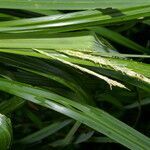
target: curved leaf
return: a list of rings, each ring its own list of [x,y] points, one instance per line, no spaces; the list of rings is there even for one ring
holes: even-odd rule
[[[13,94],[28,100],[38,104],[54,110],[59,112],[72,118],[96,130],[97,131],[102,133],[118,142],[131,149],[136,150],[134,149],[139,150],[143,149],[148,150],[150,146],[150,139],[122,122],[116,119],[110,115],[105,112],[101,110],[87,105],[83,105],[79,103],[77,103],[66,98],[46,90],[38,88],[33,87],[26,84],[21,83],[0,78],[0,90]]]
[[[0,115],[0,148],[1,150],[5,150],[9,149],[12,139],[12,138],[11,123],[9,119],[5,116],[1,114]]]

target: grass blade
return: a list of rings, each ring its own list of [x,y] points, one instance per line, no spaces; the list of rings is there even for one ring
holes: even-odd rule
[[[148,0],[143,0],[142,2],[139,0],[134,0],[130,1],[128,0],[124,1],[116,0],[109,0],[105,1],[97,0],[78,0],[70,2],[70,0],[50,0],[30,0],[32,1],[20,0],[22,1],[18,0],[13,1],[11,0],[0,0],[1,6],[0,4],[0,8],[5,8],[22,9],[39,9],[39,8],[43,10],[80,10],[89,9],[102,8],[106,8],[110,7],[115,8],[123,8],[135,6],[141,6],[150,5],[150,1]]]
[[[13,21],[5,21],[0,23],[0,31],[3,32],[21,32],[23,31],[28,32],[32,32],[38,30],[48,29],[50,33],[55,33],[67,31],[72,31],[76,30],[83,29],[86,27],[98,25],[109,25],[126,22],[132,20],[138,20],[136,21],[146,18],[144,17],[149,17],[150,13],[149,11],[150,7],[148,4],[147,6],[143,7],[134,7],[130,9],[126,9],[115,12],[109,10],[109,11],[105,13],[101,12],[101,10],[91,10],[75,12],[66,14],[62,14],[49,16],[36,18],[22,19],[17,20]]]
[[[5,116],[1,114],[0,115],[0,146],[1,150],[5,150],[9,149],[12,141],[12,134],[11,123],[9,119]]]
[[[68,125],[71,121],[72,120],[67,120],[65,121],[59,122],[55,122],[55,123],[48,125],[50,126],[45,127],[38,131],[32,134],[25,137],[18,141],[20,143],[27,144],[34,143],[40,141],[45,138],[57,132],[61,129]]]
[[[87,105],[85,106],[65,98],[49,91],[43,90],[39,88],[37,88],[24,84],[21,83],[0,78],[0,90],[5,91],[31,101],[38,104],[49,108],[59,112],[72,118],[96,130],[97,131],[102,133],[113,139],[118,142],[131,149],[144,149],[148,150],[150,146],[150,139],[118,120],[101,110]]]

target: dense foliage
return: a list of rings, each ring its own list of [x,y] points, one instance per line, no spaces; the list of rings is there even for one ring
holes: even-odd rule
[[[150,45],[149,33],[150,17],[150,0],[127,0],[123,1],[119,0],[108,0],[106,1],[98,0],[0,0],[0,150],[5,150],[10,148],[16,150],[21,150],[74,149],[108,150],[117,149],[150,150],[150,120],[148,115],[150,112],[149,106],[150,102],[150,67],[149,63]]]

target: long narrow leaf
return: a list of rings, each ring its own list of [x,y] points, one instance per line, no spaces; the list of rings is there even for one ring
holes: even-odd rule
[[[43,17],[26,19],[22,19],[13,21],[9,21],[1,22],[0,25],[0,31],[3,32],[17,32],[23,31],[28,32],[33,32],[33,30],[42,29],[47,29],[52,33],[62,32],[67,31],[72,31],[80,29],[83,29],[92,25],[108,25],[116,23],[121,23],[126,21],[143,19],[144,17],[148,17],[150,14],[149,10],[150,6],[148,5],[145,7],[136,7],[129,9],[125,9],[118,12],[119,11],[109,11],[105,13],[101,12],[101,10],[92,10],[82,11],[65,14],[55,15]]]
[[[134,150],[136,149],[138,150],[143,149],[148,150],[150,146],[150,138],[146,137],[137,131],[111,116],[105,112],[99,109],[89,106],[85,106],[78,103],[72,101],[49,91],[44,90],[30,86],[20,83],[0,78],[0,85],[1,83],[0,90],[1,90],[18,96],[31,101],[38,104],[49,108],[52,109],[77,120],[82,123],[104,134],[120,143],[129,148]]]
[[[5,8],[22,9],[40,9],[38,8],[45,10],[50,10],[48,9],[55,10],[76,10],[89,9],[102,8],[106,8],[110,7],[115,8],[123,8],[135,6],[141,6],[150,5],[150,1],[148,0],[143,0],[142,2],[139,0],[134,0],[130,1],[128,0],[119,2],[121,1],[119,0],[109,0],[105,1],[101,0],[77,0],[73,1],[67,0],[46,0],[32,0],[28,1],[24,0],[14,0],[16,1],[8,0],[0,0],[1,6],[0,4],[0,8]]]

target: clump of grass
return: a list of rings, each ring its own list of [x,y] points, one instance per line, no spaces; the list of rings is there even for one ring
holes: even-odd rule
[[[18,150],[35,149],[39,150],[54,149],[87,149],[87,147],[91,149],[124,149],[124,147],[135,150],[149,150],[150,142],[148,130],[149,128],[149,118],[145,115],[149,113],[150,95],[149,96],[150,86],[149,43],[148,34],[150,11],[150,2],[146,0],[142,1],[137,0],[124,2],[117,0],[111,0],[108,2],[102,2],[98,0],[78,0],[74,1],[64,0],[65,1],[57,0],[53,1],[43,0],[20,1],[0,0],[0,134],[0,150],[13,149]]]

